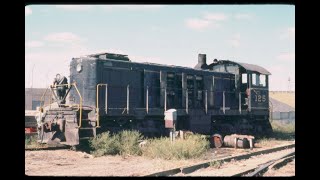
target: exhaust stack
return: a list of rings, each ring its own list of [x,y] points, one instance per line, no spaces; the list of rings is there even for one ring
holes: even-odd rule
[[[198,64],[193,68],[196,69],[207,69],[208,67],[207,63],[206,62],[206,54],[198,54]]]

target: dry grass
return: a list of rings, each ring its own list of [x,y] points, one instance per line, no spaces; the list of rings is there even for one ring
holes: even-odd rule
[[[141,149],[140,149],[138,141],[144,137],[137,131],[121,131],[120,133],[111,135],[108,131],[97,136],[97,137],[90,140],[89,141],[90,147],[94,150],[90,152],[96,157],[106,155],[121,155],[125,157],[127,156],[134,155],[141,155]]]
[[[206,153],[209,148],[210,143],[209,142],[205,137],[197,134],[193,135],[191,135],[187,138],[183,140],[184,139],[177,139],[173,142],[171,142],[169,138],[165,137],[154,139],[148,140],[148,142],[146,146],[142,149],[143,155],[148,157],[155,158],[167,159],[168,160],[173,159],[178,160],[185,159],[189,159],[201,157]]]
[[[283,121],[277,120],[279,121],[272,121],[271,124],[274,132],[289,133],[295,133],[295,121]]]
[[[94,138],[88,141],[92,149],[91,153],[96,157],[106,155],[120,155],[125,157],[134,155],[135,156],[145,156],[151,158],[158,158],[170,160],[171,159],[175,160],[190,159],[204,156],[207,151],[208,151],[210,143],[205,136],[197,135],[199,134],[191,135],[185,139],[177,139],[172,143],[168,137],[155,138],[153,139],[146,139],[147,143],[141,147],[139,145],[139,140],[143,140],[143,136],[137,131],[122,131],[117,134],[111,134],[108,132],[103,133]]]
[[[269,94],[269,98],[270,97],[277,100],[290,106],[294,108],[295,108],[295,93],[284,93],[274,92],[270,92]]]
[[[281,144],[281,141],[295,140],[295,122],[293,121],[272,121],[271,124],[273,129],[273,132],[272,136],[267,138],[265,137],[256,140],[260,147],[274,146],[273,145]]]

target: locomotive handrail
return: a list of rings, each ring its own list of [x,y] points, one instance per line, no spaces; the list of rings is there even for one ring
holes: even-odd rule
[[[108,98],[107,100],[108,96],[108,84],[99,83],[101,84],[97,84],[96,97],[96,103],[97,119],[97,123],[96,127],[98,128],[100,127],[99,120],[100,122],[99,105],[99,87],[102,86],[106,86],[106,103],[105,107],[106,105],[105,110],[107,115],[108,105],[108,100],[107,102]]]
[[[149,109],[149,101],[148,97],[149,95],[148,91],[148,87],[147,85],[146,94],[146,112],[148,115]]]
[[[225,115],[225,91],[223,91],[223,112]]]
[[[42,96],[40,100],[41,100],[40,105],[40,111],[44,111],[43,110],[41,103],[43,98],[47,92],[50,86],[51,93],[56,97],[55,93],[51,90],[57,87],[58,86],[68,86],[69,90],[68,92],[69,92],[72,86],[72,84],[75,88],[80,98],[80,104],[71,104],[71,106],[76,105],[78,106],[78,109],[75,111],[79,111],[80,110],[79,126],[77,127],[79,128],[81,127],[82,117],[82,97],[76,85],[76,82],[69,84],[52,85],[54,86],[51,85],[46,89]],[[51,109],[51,98],[49,98],[49,102],[50,106],[49,109]],[[65,94],[65,96],[64,99],[66,96]],[[68,104],[63,104],[66,105]],[[68,106],[70,106],[69,104]]]
[[[208,112],[208,101],[207,94],[207,90],[205,90],[205,109],[206,115]]]
[[[69,92],[72,86],[74,86],[78,94],[80,99],[80,103],[79,103],[77,111],[81,110],[80,111],[79,118],[79,124],[78,128],[81,128],[82,124],[82,102],[83,100],[81,95],[77,87],[76,82],[68,84],[58,84],[60,85],[54,84],[54,86],[50,86],[51,88],[55,88],[61,86],[68,86],[69,91],[67,92]],[[66,96],[65,94],[65,96],[64,99]]]
[[[46,93],[49,88],[48,86],[40,99],[40,111],[42,111],[42,101],[44,106],[44,100],[43,99]],[[51,97],[49,100],[51,101]]]
[[[188,97],[188,89],[186,89],[186,114],[188,114],[188,105],[189,103],[188,100],[189,102]]]
[[[165,93],[164,106],[164,111],[168,110],[167,109],[167,88],[165,88]]]
[[[146,114],[150,114],[153,109],[162,109],[161,106],[151,103],[150,98],[154,96],[152,89],[157,88],[157,87],[144,86],[144,92],[143,96],[145,97],[144,101],[144,105],[136,105],[135,103],[131,104],[131,98],[135,97],[135,93],[140,92],[141,88],[132,87],[131,85],[121,86],[110,86],[110,84],[103,84],[101,83],[96,85],[97,86],[96,93],[96,111],[99,117],[96,117],[97,123],[96,127],[100,127],[100,110],[101,100],[104,101],[101,97],[101,93],[103,93],[101,87],[102,86],[106,86],[106,95],[105,99],[106,101],[105,108],[106,106],[105,114],[109,114],[112,109],[118,110],[123,109],[122,114],[129,115],[131,110],[140,109],[144,109]],[[242,107],[243,99],[245,92],[226,91],[220,90],[210,90],[203,88],[205,89],[201,89],[202,93],[201,107],[197,105],[191,109],[202,109],[207,115],[215,108],[219,106],[222,113],[225,114],[230,110],[229,104],[232,103],[232,109],[238,111],[238,113],[243,114],[244,108]],[[172,108],[179,108],[183,109],[185,114],[188,114],[190,110],[190,106],[189,102],[190,96],[189,91],[194,91],[194,89],[182,88],[169,88],[172,89],[176,89],[176,91],[186,90],[184,101],[177,103],[179,102],[175,100],[171,101],[174,102],[174,107],[169,105],[168,92],[168,88],[162,88],[158,87],[158,89],[164,90],[164,94],[163,99],[159,99],[164,101],[162,108],[165,112],[169,107]],[[124,92],[126,91],[126,96],[122,96],[121,104],[118,108],[118,104],[116,107],[110,107],[110,97],[108,96],[110,88],[116,88],[122,88]],[[218,101],[214,100],[213,96],[219,96]],[[232,97],[237,98],[237,101],[233,101]],[[214,95],[209,94],[207,93],[214,93]],[[252,110],[256,107],[251,107]],[[246,109],[249,110],[248,106]],[[181,105],[178,103],[183,103]],[[138,91],[134,90],[137,89]]]
[[[239,112],[241,115],[241,92],[239,92]]]
[[[130,95],[129,97],[130,92],[129,94],[130,89],[129,91],[129,85],[127,85],[127,114],[129,114],[129,99]]]
[[[76,82],[73,83],[69,85],[72,86],[70,85],[74,85],[75,88],[80,98],[80,114],[79,117],[80,115],[79,120],[79,124],[78,128],[81,128],[82,118],[82,102],[83,100],[81,95],[76,85]]]

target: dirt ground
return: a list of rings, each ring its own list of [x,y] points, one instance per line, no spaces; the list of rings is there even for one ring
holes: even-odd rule
[[[52,150],[30,151],[25,151],[25,174],[31,176],[142,176],[154,173],[160,171],[183,166],[188,166],[209,161],[216,158],[246,153],[251,151],[257,151],[268,148],[291,143],[293,141],[275,141],[266,144],[262,147],[257,144],[257,147],[252,150],[228,148],[211,149],[203,158],[188,160],[173,160],[151,159],[139,156],[124,158],[120,156],[114,156],[94,157],[87,153],[62,149],[64,150]]]

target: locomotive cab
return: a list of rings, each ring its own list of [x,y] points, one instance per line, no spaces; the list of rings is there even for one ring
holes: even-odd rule
[[[271,75],[271,73],[265,69],[259,66],[245,63],[240,63],[227,60],[221,60],[217,61],[216,58],[213,63],[209,65],[209,69],[215,72],[226,72],[231,73],[235,75],[235,92],[239,94],[236,100],[239,100],[239,104],[241,104],[241,108],[250,111],[253,109],[260,109],[260,110],[269,108],[268,85],[268,75]]]

